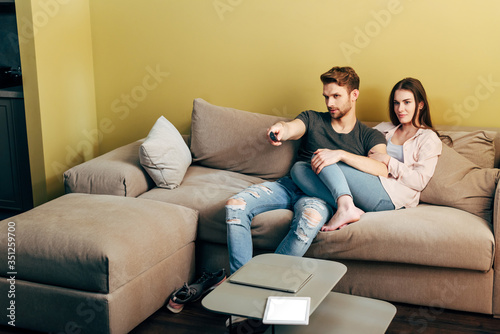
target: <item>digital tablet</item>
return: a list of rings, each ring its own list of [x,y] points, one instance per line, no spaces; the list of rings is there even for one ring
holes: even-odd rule
[[[291,325],[308,325],[309,321],[310,301],[310,297],[294,297],[270,296],[267,300],[263,321],[264,324],[278,324],[282,325],[286,324]]]

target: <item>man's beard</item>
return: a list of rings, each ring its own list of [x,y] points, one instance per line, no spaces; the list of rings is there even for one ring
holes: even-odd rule
[[[352,105],[350,101],[348,101],[348,102],[339,108],[338,108],[336,113],[333,114],[330,112],[331,117],[334,119],[340,119],[346,115],[352,108]]]

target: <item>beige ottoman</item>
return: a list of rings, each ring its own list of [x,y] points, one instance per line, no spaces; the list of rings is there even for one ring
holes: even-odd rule
[[[0,222],[0,294],[1,324],[13,324],[17,327],[57,333],[127,333],[166,303],[172,291],[194,277],[194,243],[196,236],[198,215],[197,211],[181,206],[151,200],[107,195],[67,194],[27,212]],[[8,262],[7,257],[10,252],[11,258],[14,262]]]

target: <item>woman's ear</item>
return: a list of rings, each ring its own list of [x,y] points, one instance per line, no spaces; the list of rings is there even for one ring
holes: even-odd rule
[[[422,100],[419,104],[418,109],[418,111],[422,110],[424,106],[425,105],[423,101]]]

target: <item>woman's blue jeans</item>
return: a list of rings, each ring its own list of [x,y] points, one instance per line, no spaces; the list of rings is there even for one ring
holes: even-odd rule
[[[396,209],[378,177],[361,171],[341,162],[325,167],[318,175],[313,171],[309,162],[296,162],[292,168],[291,172],[291,176],[296,185],[307,195],[317,197],[322,199],[335,208],[337,208],[337,198],[343,195],[348,195],[352,197],[355,205],[359,208],[366,212],[392,210]]]
[[[231,197],[230,200],[236,200],[238,204],[226,205],[227,239],[231,274],[251,259],[253,254],[253,248],[251,232],[252,218],[258,214],[272,210],[281,209],[293,210],[294,214],[289,231],[276,250],[276,253],[300,256],[304,255],[316,235],[324,224],[328,221],[332,214],[332,208],[322,200],[306,196],[293,182],[290,177],[284,177],[274,182],[267,182],[251,186],[243,191]]]

